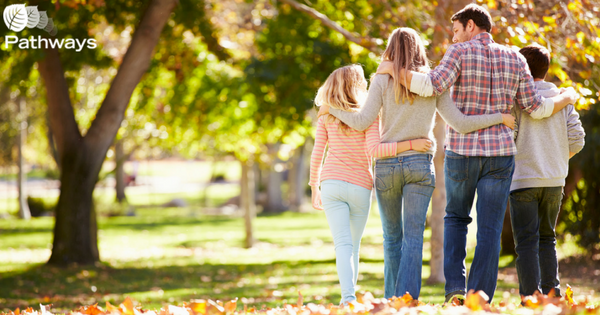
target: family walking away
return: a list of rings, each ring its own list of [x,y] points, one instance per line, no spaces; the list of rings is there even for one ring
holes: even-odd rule
[[[471,3],[452,17],[455,44],[449,47],[443,59],[435,69],[430,69],[423,42],[415,29],[398,28],[390,35],[377,72],[372,78],[368,90],[361,65],[351,65],[335,70],[318,91],[314,104],[320,106],[314,150],[312,154],[310,182],[313,206],[325,212],[334,240],[336,263],[342,294],[341,303],[356,303],[355,287],[357,282],[360,243],[371,205],[371,188],[375,187],[383,231],[385,298],[407,294],[418,300],[421,287],[423,239],[427,211],[435,185],[433,158],[436,147],[433,131],[436,110],[447,123],[444,168],[447,204],[444,226],[444,264],[446,302],[461,303],[467,290],[483,290],[492,299],[496,288],[501,233],[504,215],[510,193],[512,220],[518,257],[517,264],[521,295],[529,295],[536,291],[560,295],[554,233],[569,158],[583,147],[584,132],[572,104],[579,97],[572,88],[561,89],[543,80],[548,68],[549,56],[546,50],[532,45],[519,52],[495,43],[491,36],[492,18],[484,8]],[[476,191],[477,195],[477,244],[473,261],[467,278],[465,259],[467,251],[466,238]],[[539,52],[546,58],[540,70],[534,70],[541,59]],[[371,165],[371,158],[375,158],[374,177]]]

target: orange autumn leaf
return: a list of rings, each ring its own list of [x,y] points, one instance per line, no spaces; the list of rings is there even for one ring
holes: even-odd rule
[[[407,292],[405,295],[399,298],[398,297],[394,297],[390,299],[390,304],[394,309],[398,310],[401,308],[411,306],[412,303],[413,305],[413,299],[411,295]]]
[[[116,313],[120,314],[121,313],[119,309],[115,306],[111,305],[107,300],[106,305],[106,312],[109,313]]]
[[[190,308],[194,315],[205,315],[206,313],[207,308],[207,304],[206,300],[196,300],[186,305],[189,309]]]
[[[96,304],[89,306],[80,308],[79,312],[86,315],[98,315],[105,314],[105,313],[102,309],[97,306],[97,302]]]
[[[530,308],[536,308],[540,306],[541,304],[541,302],[537,297],[533,296],[522,297],[522,301],[525,305],[526,306]]]
[[[125,301],[120,305],[120,309],[122,310],[122,314],[125,315],[135,315],[134,307],[133,303],[129,297],[126,297]]]
[[[565,298],[570,305],[572,305],[574,304],[573,295],[573,291],[570,285],[568,283],[567,285],[567,289],[565,293]]]
[[[473,292],[473,290],[471,290],[467,295],[464,304],[466,307],[474,311],[479,311],[484,310],[484,309],[486,305],[489,300],[489,298],[485,292],[481,291]]]
[[[586,313],[591,314],[596,314],[600,313],[600,305],[589,305],[587,306],[586,307]]]
[[[225,312],[230,313],[232,313],[236,311],[237,303],[238,298],[234,298],[236,299],[229,301],[224,304],[224,308]]]
[[[402,296],[401,300],[407,304],[409,304],[413,301],[413,297],[407,292],[408,293],[404,293],[406,294]]]
[[[219,304],[212,300],[208,300],[208,303],[206,313],[208,315],[220,315],[225,314],[225,310],[224,310],[223,306],[219,305]]]

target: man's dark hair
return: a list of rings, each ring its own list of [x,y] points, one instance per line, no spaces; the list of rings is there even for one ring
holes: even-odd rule
[[[451,21],[453,22],[457,20],[466,28],[468,21],[472,19],[475,25],[489,33],[493,25],[493,22],[491,16],[488,11],[484,8],[478,5],[471,3],[451,17]]]
[[[519,51],[526,59],[531,73],[533,78],[540,79],[544,79],[546,74],[548,71],[551,59],[549,51],[545,48],[537,44],[533,44],[523,48]]]

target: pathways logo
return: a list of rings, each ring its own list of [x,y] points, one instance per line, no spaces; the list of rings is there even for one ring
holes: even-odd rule
[[[26,6],[23,4],[14,4],[16,5],[11,5],[5,8],[3,15],[4,21],[7,27],[12,31],[19,32],[26,28],[35,28],[43,29],[48,32],[51,36],[55,36],[57,33],[57,29],[53,22],[52,18],[48,18],[46,11],[38,11],[37,6]]]
[[[57,33],[57,28],[52,18],[48,18],[46,11],[38,11],[37,6],[26,6],[23,4],[16,4],[5,7],[3,14],[4,22],[8,29],[16,32],[20,32],[26,28],[36,28],[44,30],[54,37]],[[79,53],[85,46],[89,49],[95,49],[97,46],[95,39],[67,39],[45,38],[41,36],[25,38],[21,38],[13,35],[5,35],[5,48],[7,49],[9,44],[18,44],[19,49],[63,48],[68,49],[74,49]]]

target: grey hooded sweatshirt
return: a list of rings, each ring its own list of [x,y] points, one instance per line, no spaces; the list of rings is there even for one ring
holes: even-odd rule
[[[510,190],[538,187],[557,187],[565,185],[565,179],[568,173],[569,152],[578,153],[583,148],[585,134],[578,114],[572,105],[568,105],[559,112],[545,119],[533,119],[518,106],[513,107],[518,129],[516,136],[517,155],[515,157],[515,169]],[[559,89],[552,83],[544,81],[534,81],[540,95],[546,98],[554,97],[560,93]]]

